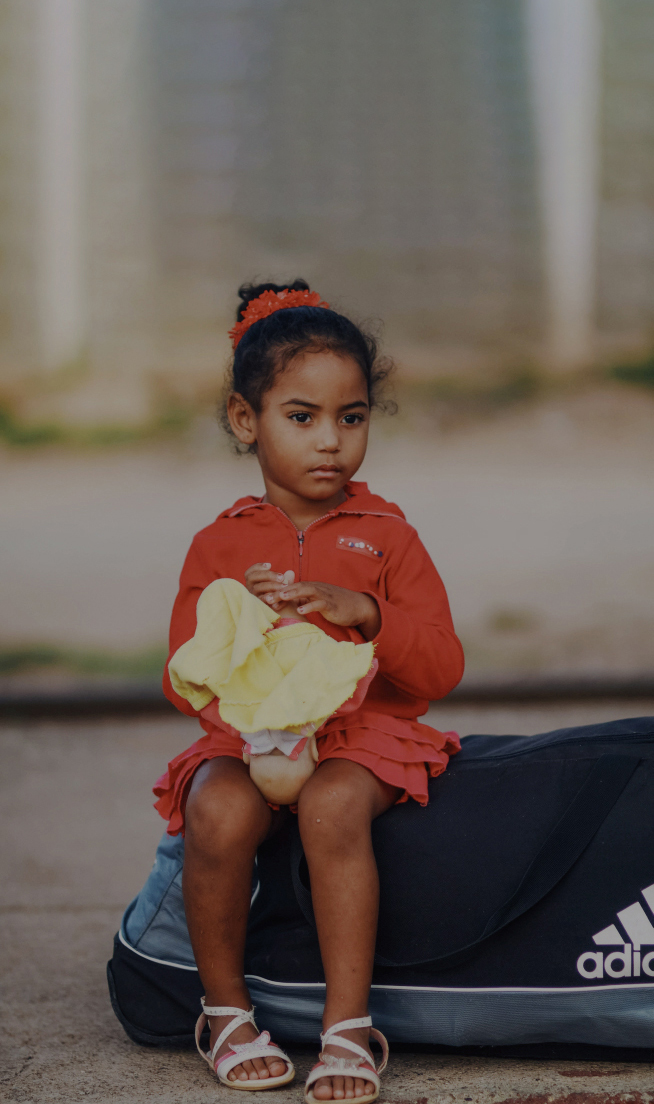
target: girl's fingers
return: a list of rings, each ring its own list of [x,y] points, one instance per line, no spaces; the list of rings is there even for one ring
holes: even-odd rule
[[[314,585],[307,583],[308,584],[283,585],[279,596],[289,601],[308,600],[319,597],[320,592]]]
[[[330,605],[319,589],[310,584],[296,584],[296,585],[282,587],[278,595],[280,600],[295,603],[298,613],[304,615],[312,612],[323,611]]]
[[[256,597],[265,604],[276,610],[286,604],[284,601],[280,601],[278,594],[267,587],[257,593],[253,591],[254,596]]]
[[[267,565],[253,565],[245,574],[245,580],[247,588],[254,595],[266,601],[267,593],[277,593],[279,588],[293,583],[294,574],[291,570],[283,573],[274,572],[262,569]]]
[[[281,574],[270,571],[257,570],[251,572],[245,576],[248,585],[253,585],[254,583],[269,580],[267,581],[283,584],[284,576]]]
[[[252,573],[256,572],[267,571],[271,570],[271,563],[255,563],[248,568],[245,572],[245,576],[246,578],[250,577]]]
[[[323,599],[317,599],[315,601],[303,604],[296,605],[297,611],[300,614],[305,615],[309,613],[323,611],[327,608],[327,602]]]
[[[264,579],[251,584],[250,588],[250,592],[260,597],[272,592],[273,593],[278,594],[283,585],[275,579]]]
[[[283,599],[282,601],[277,590],[272,589],[270,584],[262,585],[258,588],[253,588],[252,593],[257,597],[276,611],[283,607],[286,603]]]

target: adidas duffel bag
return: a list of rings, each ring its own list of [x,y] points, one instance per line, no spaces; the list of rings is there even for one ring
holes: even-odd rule
[[[430,803],[425,809],[412,802],[393,807],[372,825],[381,889],[376,961],[370,1007],[375,1024],[393,1041],[488,1053],[654,1060],[654,717],[556,731],[536,737],[468,736],[446,772],[430,784]],[[150,878],[126,911],[108,970],[113,1007],[130,1037],[142,1043],[177,1045],[190,1042],[202,992],[186,928],[181,889],[184,839],[163,835]],[[318,1040],[324,984],[307,871],[295,818],[289,817],[285,827],[259,849],[247,937],[246,972],[259,1023],[281,1039],[313,1042]]]

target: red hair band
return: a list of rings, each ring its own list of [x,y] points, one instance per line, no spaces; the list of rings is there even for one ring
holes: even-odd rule
[[[320,307],[330,309],[328,303],[322,301],[318,293],[305,290],[293,290],[285,289],[279,292],[265,291],[258,297],[249,302],[241,320],[229,332],[234,350],[245,333],[255,322],[268,316],[279,310],[293,307],[308,306]]]

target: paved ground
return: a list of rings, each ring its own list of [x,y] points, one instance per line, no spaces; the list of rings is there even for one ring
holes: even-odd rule
[[[0,802],[5,844],[0,870],[2,931],[4,1048],[0,1077],[4,1101],[34,1104],[67,1101],[192,1104],[231,1099],[230,1091],[218,1086],[194,1053],[139,1048],[127,1039],[111,1012],[103,973],[122,908],[145,880],[163,824],[151,808],[150,786],[168,759],[194,739],[195,723],[181,720],[4,726],[0,731],[1,781]],[[654,1067],[647,1065],[490,1060],[395,1052],[384,1080],[382,1101],[430,1103],[557,1104],[651,1104],[654,1100]],[[433,715],[439,726],[457,728],[462,734],[477,731],[531,734],[563,725],[654,713],[654,702],[529,709],[476,710],[443,705]],[[314,1060],[312,1051],[292,1051],[301,1075]],[[301,1100],[296,1087],[274,1094],[279,1102]]]

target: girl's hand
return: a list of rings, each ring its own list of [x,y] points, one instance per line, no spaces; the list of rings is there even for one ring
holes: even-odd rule
[[[244,578],[247,590],[270,606],[277,614],[287,604],[285,600],[280,602],[278,599],[280,588],[294,582],[294,572],[290,570],[283,573],[272,572],[270,563],[256,563],[246,570]]]
[[[275,595],[280,601],[292,603],[302,616],[317,611],[327,620],[335,624],[348,627],[356,626],[367,640],[373,639],[377,634],[381,626],[381,615],[377,604],[370,596],[333,585],[317,582],[303,582],[290,585],[282,585]]]

